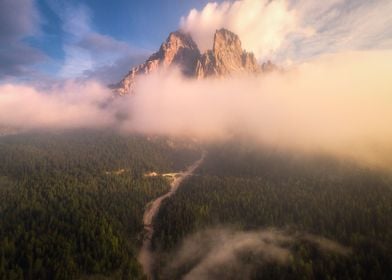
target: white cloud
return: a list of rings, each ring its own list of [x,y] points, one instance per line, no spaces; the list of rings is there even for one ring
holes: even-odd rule
[[[311,26],[315,31],[313,36],[305,38],[288,38],[287,43],[283,48],[279,50],[277,56],[282,57],[290,57],[297,61],[322,54],[354,50],[383,49],[392,49],[392,30],[390,27],[392,24],[392,2],[380,0],[370,1],[358,0],[354,1],[350,0],[318,1],[303,0],[296,1],[293,5],[298,12],[302,25]]]
[[[290,233],[274,229],[267,229],[255,231],[241,231],[228,228],[212,228],[197,232],[184,238],[179,248],[175,251],[174,256],[166,268],[166,271],[180,273],[176,277],[186,280],[194,280],[239,279],[252,279],[252,274],[264,264],[277,263],[284,266],[289,264],[291,260],[296,259],[296,246],[293,244],[300,244],[303,242],[312,243],[314,249],[320,252],[327,252],[342,256],[349,256],[352,250],[332,240],[322,237],[299,232],[288,234]],[[252,258],[243,257],[251,254]]]
[[[191,33],[199,46],[203,51],[212,47],[213,33],[218,29],[224,27],[238,34],[242,41],[244,48],[248,50],[253,51],[258,58],[264,58],[269,56],[280,48],[288,34],[295,33],[307,34],[311,30],[306,30],[301,28],[298,23],[298,19],[295,11],[290,10],[286,1],[279,0],[275,1],[263,0],[244,0],[242,1],[215,3],[209,3],[201,11],[191,10],[187,17],[181,19],[180,27],[184,30]]]
[[[33,67],[39,63],[46,60],[48,58],[40,51],[32,47],[22,39],[30,36],[39,35],[41,19],[33,0],[2,0],[0,3],[0,79],[11,79],[25,75],[32,75],[34,72]]]
[[[300,61],[319,54],[353,50],[376,49],[392,49],[392,2],[381,0],[370,1],[360,0],[337,0],[325,1],[303,0],[277,0],[273,1],[265,0],[238,0],[233,2],[227,1],[220,3],[209,3],[200,11],[192,9],[187,16],[182,18],[179,26],[192,34],[202,50],[212,48],[212,40],[215,30],[223,27],[231,30],[239,35],[245,48],[249,51],[253,51],[259,60],[272,59],[282,63],[288,60],[295,61]]]
[[[58,129],[88,127],[98,127],[107,126],[114,123],[114,117],[110,110],[103,107],[110,99],[111,95],[109,91],[95,82],[79,83],[69,81],[64,84],[55,86],[48,91],[38,90],[30,86],[6,84],[0,86],[0,127],[23,130],[26,129]]]
[[[319,152],[356,159],[367,164],[391,166],[392,160],[392,107],[390,91],[392,87],[390,76],[392,72],[392,52],[372,51],[374,52],[350,52],[324,56],[294,67],[289,71],[254,77],[196,81],[182,78],[175,74],[159,73],[140,78],[136,86],[136,94],[132,97],[126,110],[133,116],[121,125],[126,129],[148,134],[157,134],[177,136],[187,136],[211,140],[232,137],[240,134],[263,144],[301,152]]]
[[[94,82],[82,83],[71,82],[40,91],[26,86],[6,85],[0,86],[0,127],[15,128],[63,128],[99,126],[117,128],[123,131],[179,137],[189,137],[211,141],[244,135],[253,142],[259,142],[266,146],[277,147],[298,152],[323,153],[357,160],[366,164],[392,168],[392,99],[391,95],[392,51],[373,51],[371,52],[351,52],[325,56],[294,67],[290,70],[257,77],[234,77],[230,79],[212,79],[198,80],[186,79],[176,72],[160,72],[139,78],[136,85],[136,94],[119,98],[112,98],[110,90]]]
[[[52,3],[52,9],[58,14],[62,21],[62,28],[65,33],[63,49],[65,53],[65,59],[59,74],[63,78],[88,78],[92,76],[99,79],[103,75],[94,75],[96,71],[100,72],[102,69],[109,68],[118,74],[119,70],[115,69],[120,60],[132,61],[130,57],[136,58],[133,60],[138,62],[137,58],[146,56],[147,51],[129,45],[110,36],[98,33],[93,26],[93,16],[92,12],[86,5],[80,4],[76,5],[66,4],[60,5],[58,2]],[[117,81],[122,77],[117,75],[110,75],[107,76],[114,80],[103,79],[104,82],[112,83]],[[133,65],[127,65],[129,69]],[[125,71],[121,74],[123,75],[128,71]]]

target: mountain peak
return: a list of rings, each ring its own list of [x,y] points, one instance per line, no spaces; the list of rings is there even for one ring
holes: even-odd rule
[[[177,63],[182,64],[183,60],[187,60],[188,56],[189,55],[193,57],[200,54],[197,46],[190,35],[179,31],[174,31],[176,32],[171,32],[166,40],[161,46],[158,52],[152,55],[149,59],[159,59],[164,66],[167,66],[173,63]]]
[[[237,52],[242,52],[241,42],[238,36],[234,33],[226,29],[222,28],[222,29],[217,30],[214,35],[213,51],[214,53],[218,53],[222,51]]]
[[[197,48],[197,46],[196,44],[189,33],[186,33],[180,30],[176,30],[178,31],[171,32],[168,37],[166,41],[166,43],[171,43],[175,44],[176,42],[180,42],[180,43],[188,46],[192,48]]]
[[[181,31],[171,32],[166,40],[161,46],[159,50],[148,58],[145,63],[132,68],[128,74],[117,84],[112,87],[117,94],[122,95],[129,93],[133,93],[135,84],[136,77],[153,72],[160,68],[167,68],[173,65],[179,67],[184,75],[191,77],[202,78],[211,77],[220,77],[245,73],[256,74],[262,72],[264,68],[270,69],[272,65],[262,68],[257,62],[253,54],[242,49],[241,42],[238,36],[234,33],[226,29],[222,28],[215,32],[214,36],[213,49],[201,54],[196,44],[188,33]]]
[[[117,84],[112,86],[113,89],[116,94],[121,95],[132,93],[134,90],[136,77],[140,75],[148,74],[155,71],[159,68],[166,68],[172,65],[177,65],[181,69],[183,74],[187,76],[194,76],[194,67],[200,55],[200,51],[190,35],[181,31],[174,31],[176,32],[171,32],[166,40],[161,46],[159,50],[148,58],[145,63],[132,68],[126,76]]]
[[[200,51],[190,35],[181,31],[176,31],[170,33],[167,39],[161,46],[158,52],[151,56],[150,59],[157,60],[160,62],[158,64],[164,66],[162,67],[167,67],[173,64],[175,64],[181,68],[183,74],[188,75],[193,75],[193,66],[195,62],[200,55]]]

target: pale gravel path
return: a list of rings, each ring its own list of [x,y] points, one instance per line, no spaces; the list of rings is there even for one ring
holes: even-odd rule
[[[153,253],[151,247],[151,240],[154,232],[153,223],[152,223],[155,217],[159,211],[162,201],[167,198],[173,195],[177,190],[184,179],[192,175],[194,171],[198,168],[203,161],[205,157],[205,152],[203,152],[201,158],[195,162],[184,171],[179,173],[170,184],[170,190],[165,194],[148,203],[143,217],[143,221],[145,232],[144,240],[139,254],[138,259],[142,266],[145,274],[149,280],[153,279],[152,271],[152,267],[154,259]]]

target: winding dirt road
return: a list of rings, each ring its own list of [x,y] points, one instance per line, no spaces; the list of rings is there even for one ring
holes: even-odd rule
[[[142,265],[144,272],[149,280],[154,278],[152,274],[152,269],[154,258],[151,246],[151,241],[154,231],[153,225],[153,221],[155,217],[159,211],[162,201],[167,198],[171,196],[176,192],[180,185],[183,180],[187,177],[192,175],[194,171],[198,168],[203,161],[205,157],[206,153],[204,151],[201,158],[195,162],[184,171],[179,173],[173,180],[170,185],[171,187],[169,192],[148,203],[143,217],[143,222],[145,231],[145,235],[142,247],[138,257],[139,261]]]

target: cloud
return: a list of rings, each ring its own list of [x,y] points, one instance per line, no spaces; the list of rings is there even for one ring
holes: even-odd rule
[[[200,279],[251,279],[251,275],[264,264],[273,263],[277,263],[281,265],[287,265],[294,257],[292,245],[299,241],[308,241],[315,244],[321,252],[325,251],[345,256],[350,253],[350,249],[343,246],[331,240],[322,237],[300,233],[289,234],[275,229],[262,230],[258,231],[241,231],[224,228],[218,228],[204,230],[187,237],[182,243],[180,247],[174,255],[173,260],[168,266],[168,271],[179,271],[183,273],[179,278],[187,280]]]
[[[10,40],[13,41],[18,40],[26,36],[31,35],[38,32],[37,27],[38,22],[39,24],[39,16],[35,7],[33,0],[2,0],[0,3],[0,41],[5,43],[5,42]]]
[[[199,47],[204,51],[212,48],[212,40],[215,30],[224,27],[240,35],[244,48],[254,52],[256,56],[260,59],[267,57],[280,48],[288,34],[293,33],[299,33],[303,34],[309,32],[299,26],[298,19],[294,11],[290,10],[286,1],[250,0],[242,0],[244,1],[224,2],[220,4],[215,2],[207,4],[201,11],[191,10],[187,17],[181,19],[180,27],[187,32],[191,33]]]
[[[377,0],[375,1],[351,1],[344,0],[324,1],[320,1],[300,0],[302,1],[294,1],[293,7],[296,10],[303,26],[311,26],[315,31],[312,37],[289,37],[286,43],[277,54],[280,58],[291,57],[297,60],[305,59],[322,54],[354,50],[388,49],[392,49],[392,32],[389,27],[392,23],[392,18],[389,16],[392,12],[392,3],[388,1]]]
[[[30,68],[36,64],[46,60],[47,58],[43,53],[31,47],[26,44],[19,42],[14,42],[10,41],[5,45],[8,47],[2,48],[0,46],[0,78],[4,79],[14,77],[18,77],[24,75],[31,75],[34,70]]]
[[[125,71],[123,67],[123,61],[132,62],[139,62],[138,58],[147,56],[148,52],[129,45],[110,36],[98,33],[94,30],[92,20],[93,15],[91,10],[87,6],[82,4],[74,5],[66,4],[60,6],[52,4],[52,6],[62,20],[65,43],[63,47],[65,54],[65,58],[64,63],[60,71],[60,75],[64,78],[88,78],[100,79],[104,76],[101,71],[108,70],[112,70],[109,74],[104,77],[103,82],[110,83],[117,82],[122,77],[117,74],[120,70],[123,76],[134,65],[130,63]]]
[[[57,58],[51,59],[42,51],[30,45],[26,39],[42,39],[47,35],[40,27],[46,20],[39,12],[35,0],[5,0],[0,2],[0,78],[2,83],[15,81],[36,83],[35,80],[40,81],[58,79],[98,79],[107,84],[118,82],[129,70],[135,63],[139,63],[151,53],[143,49],[139,49],[105,34],[101,34],[94,29],[93,14],[89,7],[81,3],[73,4],[69,2],[49,0],[45,2],[60,21],[61,29],[57,35],[61,37],[64,60]],[[56,70],[49,73],[47,69]],[[129,64],[125,68],[125,62]],[[108,71],[105,76],[104,71]]]
[[[150,54],[148,51],[135,48],[121,41],[116,40],[111,37],[93,32],[89,32],[77,42],[77,47],[81,48],[83,52],[87,52],[88,57],[93,59],[94,62],[90,64],[87,70],[83,71],[80,76],[86,79],[98,80],[103,83],[108,84],[115,83],[121,80],[127,72],[128,73],[132,66],[137,65],[145,61]]]
[[[279,148],[300,153],[324,153],[335,156],[352,159],[369,166],[388,168],[392,167],[392,98],[390,94],[392,83],[390,76],[392,72],[392,51],[369,51],[367,52],[352,52],[329,55],[303,63],[285,71],[255,77],[242,76],[225,79],[215,79],[195,80],[182,77],[179,71],[159,71],[154,74],[138,77],[135,95],[112,99],[112,93],[106,87],[95,82],[70,82],[43,90],[25,86],[6,85],[0,86],[0,127],[41,128],[89,126],[112,127],[124,132],[195,138],[205,141],[223,140],[241,136],[267,147]]]
[[[36,129],[62,129],[92,127],[102,127],[109,126],[115,123],[114,116],[109,108],[105,108],[111,97],[110,93],[105,88],[94,82],[82,83],[77,83],[69,81],[64,84],[58,85],[46,91],[39,91],[34,88],[27,86],[7,84],[0,86],[0,127],[11,129],[25,130]]]
[[[295,0],[245,0],[241,1],[225,1],[219,4],[215,2],[207,4],[201,11],[195,9],[191,10],[187,16],[182,18],[179,26],[186,31],[190,32],[203,50],[212,48],[212,37],[215,30],[224,27],[231,30],[239,35],[245,48],[249,51],[253,51],[259,60],[272,59],[284,63],[288,61],[302,61],[317,55],[342,51],[392,48],[392,32],[389,27],[392,23],[392,2],[380,0],[372,1],[335,0],[329,1]]]
[[[392,72],[392,51],[378,52],[351,52],[325,56],[300,65],[284,72],[277,72],[257,77],[240,77],[228,79],[211,79],[196,81],[182,78],[178,73],[158,73],[140,78],[136,86],[136,94],[132,97],[126,108],[133,116],[121,125],[130,131],[152,134],[198,137],[206,140],[223,139],[241,134],[266,145],[297,151],[327,153],[356,159],[367,164],[379,164],[385,166],[392,166],[392,112],[392,98],[390,94],[392,82],[388,74]]]
[[[311,234],[306,233],[305,233],[298,234],[298,238],[312,243],[318,247],[321,251],[328,253],[334,253],[342,255],[348,255],[352,252],[351,249],[329,239],[319,236]]]
[[[137,65],[144,62],[147,58],[149,54],[137,53],[133,53],[133,52],[127,55],[125,54],[116,60],[107,64],[100,66],[94,68],[96,69],[88,70],[84,71],[82,75],[83,79],[91,80],[97,80],[107,85],[112,84],[119,82],[130,69],[132,65]]]
[[[23,39],[29,36],[33,36],[39,34],[40,17],[37,11],[33,0],[4,0],[0,2],[0,78],[4,79],[7,78],[29,74],[33,71],[31,67],[40,62],[46,59],[45,55],[37,49],[33,48],[23,41]]]
[[[116,40],[109,36],[93,32],[88,32],[84,37],[83,35],[81,39],[78,43],[78,46],[85,49],[88,49],[97,54],[97,55],[104,54],[120,52],[128,51],[130,47],[126,43]]]

